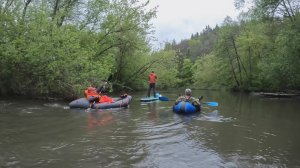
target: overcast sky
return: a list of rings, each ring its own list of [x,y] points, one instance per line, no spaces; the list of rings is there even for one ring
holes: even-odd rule
[[[230,16],[231,18],[235,20],[239,12],[235,9],[234,4],[234,0],[150,0],[149,8],[150,7],[158,6],[157,18],[154,18],[152,21],[155,27],[156,32],[154,36],[157,38],[158,42],[152,42],[155,46],[154,48],[162,47],[165,41],[171,42],[174,38],[178,42],[182,41],[181,40],[190,38],[192,34],[199,33],[208,25],[212,27],[212,28],[222,23],[226,16]]]

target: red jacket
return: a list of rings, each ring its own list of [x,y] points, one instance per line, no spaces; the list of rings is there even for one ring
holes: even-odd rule
[[[150,73],[149,76],[149,83],[156,83],[156,81],[157,77],[155,73]]]
[[[87,99],[88,101],[90,97],[95,97],[99,96],[99,95],[96,90],[96,88],[92,87],[88,87],[84,92]]]
[[[106,95],[102,95],[100,98],[99,103],[113,103],[114,102],[113,98],[109,97]]]

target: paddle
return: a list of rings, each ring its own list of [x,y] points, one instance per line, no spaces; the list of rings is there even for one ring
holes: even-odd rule
[[[202,102],[200,103],[206,104],[210,106],[217,107],[218,106],[218,102]],[[162,101],[176,101],[174,100],[169,100],[169,98],[161,96],[160,98],[159,96],[159,100]]]

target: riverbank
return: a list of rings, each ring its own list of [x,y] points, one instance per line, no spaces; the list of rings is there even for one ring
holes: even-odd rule
[[[290,91],[286,92],[253,92],[252,94],[260,96],[269,97],[285,98],[300,97],[300,91]]]

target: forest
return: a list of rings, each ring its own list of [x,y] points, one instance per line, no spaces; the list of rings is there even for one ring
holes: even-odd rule
[[[153,51],[150,42],[155,28],[150,21],[156,18],[157,8],[148,9],[149,1],[143,2],[136,0],[24,0],[0,0],[0,96],[53,97],[69,99],[83,94],[83,90],[88,86],[96,86],[100,83],[108,80],[113,86],[114,92],[123,89],[135,91],[147,88],[147,77],[149,72],[154,70],[158,76],[158,89],[182,87],[189,87],[197,89],[222,89],[240,91],[300,91],[300,0],[252,0],[253,7],[248,11],[241,13],[237,21],[225,16],[222,24],[214,27],[207,26],[204,30],[192,33],[190,39],[184,39],[179,42],[166,42],[161,50]],[[236,0],[235,5],[237,9],[246,4],[244,0]]]

